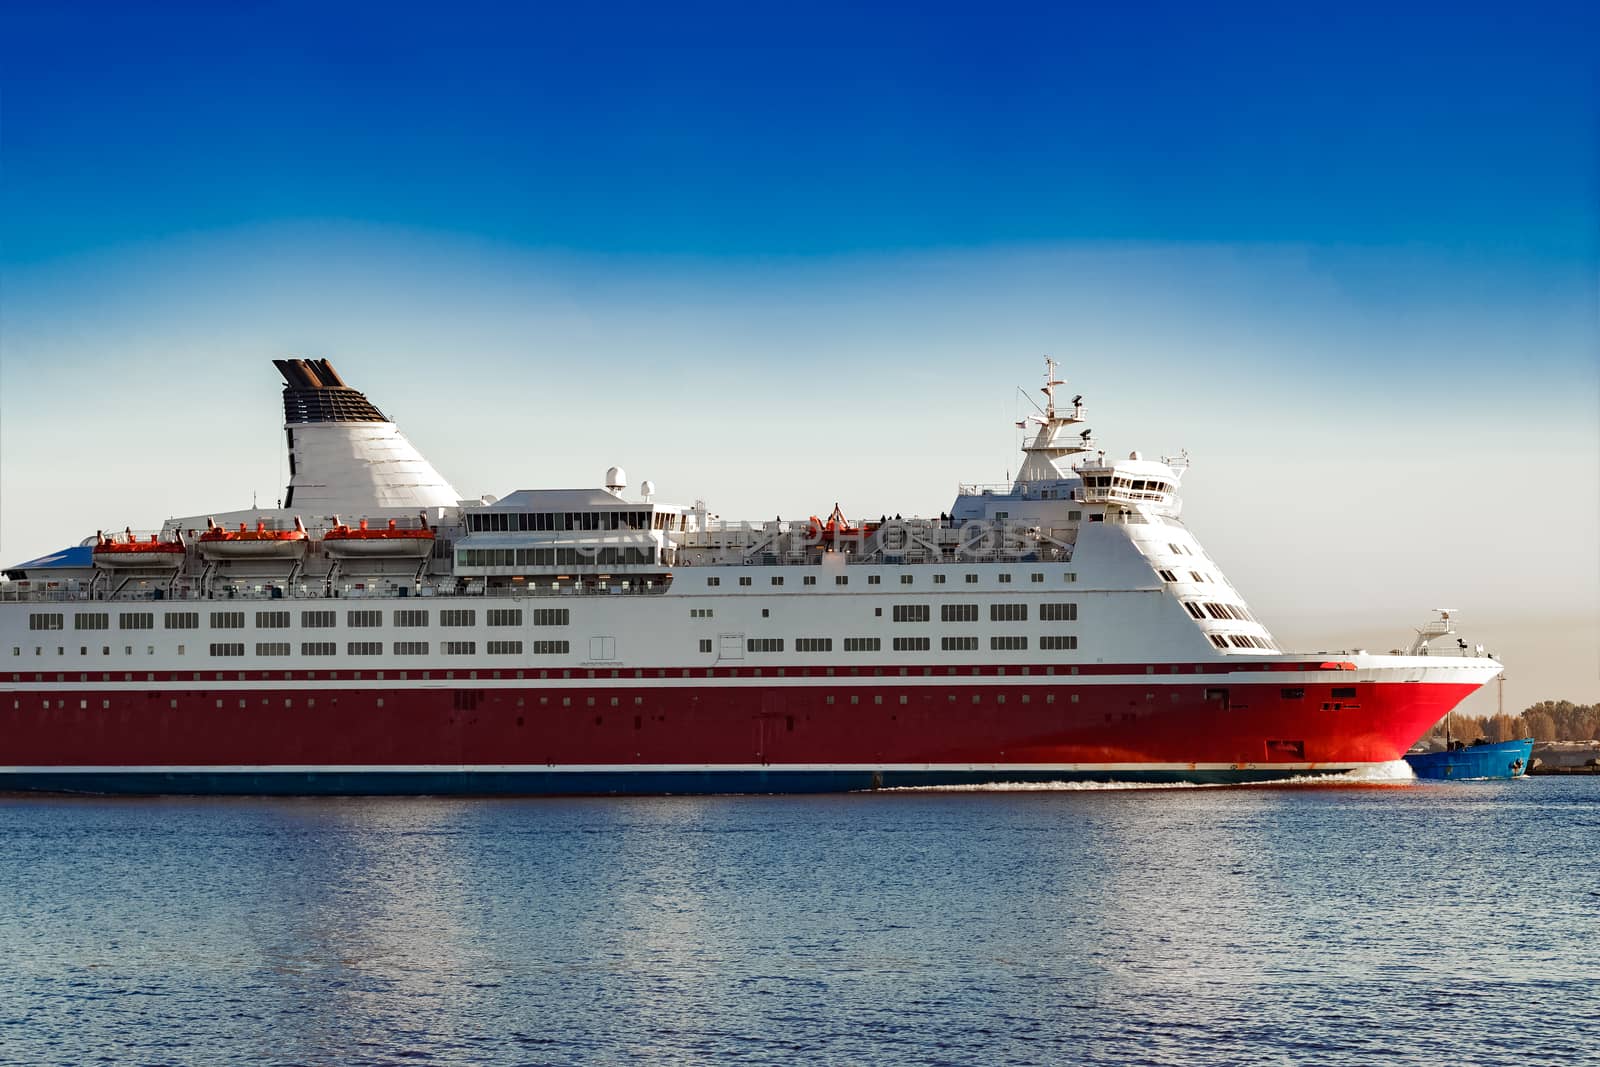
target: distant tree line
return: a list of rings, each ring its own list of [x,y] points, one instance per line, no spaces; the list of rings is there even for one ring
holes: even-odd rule
[[[1481,717],[1452,713],[1433,728],[1427,738],[1442,743],[1446,735],[1457,740],[1471,741],[1481,737],[1494,742],[1530,737],[1537,741],[1577,741],[1600,740],[1600,704],[1582,705],[1563,700],[1539,702],[1516,716],[1502,713]]]

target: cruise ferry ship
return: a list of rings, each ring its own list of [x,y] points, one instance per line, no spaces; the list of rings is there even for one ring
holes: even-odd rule
[[[465,500],[380,410],[323,360],[280,360],[290,480],[280,507],[167,519],[158,530],[103,530],[74,547],[6,569],[0,604],[0,789],[119,793],[392,794],[792,792],[957,784],[1084,780],[1238,782],[1340,772],[1397,759],[1432,724],[1502,668],[1484,655],[1428,655],[1426,633],[1405,656],[1282,651],[1179,516],[1186,458],[1109,458],[1086,428],[1082,396],[1066,401],[1052,361],[1013,482],[959,486],[948,512],[926,518],[845,515],[836,505],[803,520],[722,521],[702,503],[669,504],[613,467],[599,488],[522,490]]]

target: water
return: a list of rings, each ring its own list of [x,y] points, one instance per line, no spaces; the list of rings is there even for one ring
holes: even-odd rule
[[[811,798],[520,800],[133,800],[0,798],[0,1062],[22,1064],[732,1063],[1409,1063],[1576,1062],[1595,1053],[1600,1021],[1600,779],[1549,779],[1391,786],[926,792]]]

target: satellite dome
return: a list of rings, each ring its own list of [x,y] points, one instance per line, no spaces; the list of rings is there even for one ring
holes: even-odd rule
[[[612,466],[606,473],[606,488],[614,492],[619,492],[627,486],[625,470],[619,466]]]
[[[640,490],[643,497],[647,500],[654,495],[656,488],[653,481],[647,479],[641,483]]]
[[[1133,451],[1129,453],[1128,459],[1137,461],[1142,459],[1141,453],[1137,451]]]

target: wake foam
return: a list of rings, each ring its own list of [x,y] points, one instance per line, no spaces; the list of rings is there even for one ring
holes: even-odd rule
[[[991,783],[885,787],[874,791],[884,793],[913,792],[919,793],[1054,792],[1148,790],[1223,788],[1223,784],[1185,782],[1155,783],[1103,781],[1057,781],[1053,782],[995,782]]]
[[[1165,783],[1104,781],[1009,782],[888,787],[875,791],[886,793],[988,793],[1109,791],[1281,787],[1305,787],[1403,785],[1416,781],[1416,776],[1408,763],[1402,759],[1372,765],[1337,774],[1304,774],[1282,779],[1252,782],[1222,783],[1173,782]]]

